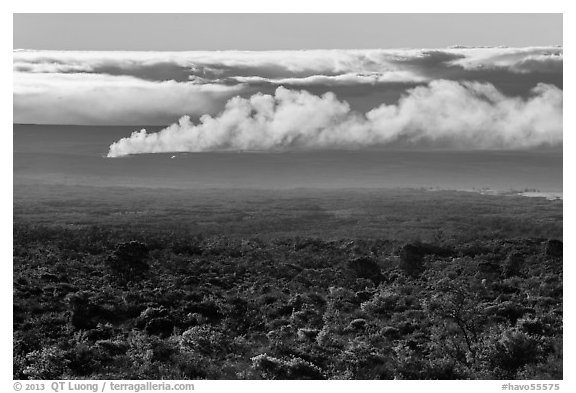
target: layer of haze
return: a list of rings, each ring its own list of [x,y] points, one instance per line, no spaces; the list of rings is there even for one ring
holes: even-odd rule
[[[43,185],[71,185],[171,188],[180,188],[192,190],[215,188],[277,189],[314,188],[332,189],[359,188],[431,187],[445,189],[477,189],[488,188],[499,191],[537,190],[544,193],[562,193],[562,149],[550,149],[503,151],[454,151],[426,149],[420,150],[378,150],[344,151],[332,150],[308,152],[256,153],[191,153],[139,154],[120,159],[105,158],[110,142],[130,132],[131,127],[19,125],[14,125],[14,185],[36,185],[40,191]],[[165,197],[170,199],[170,191],[165,191]],[[158,127],[152,127],[151,132],[158,131]]]

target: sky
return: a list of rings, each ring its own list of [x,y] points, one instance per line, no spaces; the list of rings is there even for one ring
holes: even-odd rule
[[[13,48],[59,50],[138,50],[151,51],[230,50],[369,49],[380,48],[435,48],[455,45],[484,46],[535,46],[562,45],[562,14],[557,14],[14,14]]]
[[[111,144],[108,156],[177,151],[252,151],[359,148],[418,145],[462,149],[523,149],[562,144],[563,67],[562,18],[560,14],[283,14],[272,15],[146,14],[15,14],[14,19],[14,123],[136,126],[133,134]],[[139,126],[167,126],[159,132],[149,133]]]

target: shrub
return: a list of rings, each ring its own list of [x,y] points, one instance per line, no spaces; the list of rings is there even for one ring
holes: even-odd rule
[[[385,326],[381,331],[382,335],[390,339],[396,339],[400,338],[401,334],[400,330],[398,328],[390,326]]]
[[[315,365],[295,356],[288,360],[279,359],[268,355],[265,353],[251,358],[252,362],[252,368],[262,379],[283,380],[308,380],[325,379],[321,369]]]
[[[14,351],[13,356],[13,379],[24,379],[27,377],[25,376],[24,371],[26,367],[26,358],[20,354],[16,353],[16,351]]]
[[[69,295],[67,298],[68,305],[72,313],[71,318],[71,324],[78,329],[92,329],[96,327],[98,323],[99,311],[100,311],[98,305],[94,304],[92,300],[94,293],[87,291],[79,291]]]
[[[424,361],[421,357],[417,356],[416,352],[403,343],[401,343],[393,348],[395,361],[394,379],[424,379],[426,375],[426,370]]]
[[[517,379],[528,379],[535,380],[533,379],[548,380],[563,380],[563,351],[562,338],[555,338],[552,342],[553,351],[549,353],[545,360],[541,362],[527,364],[517,372]]]
[[[68,352],[67,357],[69,361],[68,366],[73,375],[85,376],[89,375],[101,366],[100,361],[98,358],[99,353],[85,341],[84,335],[80,335],[79,337],[75,337],[76,341],[73,346]]]
[[[39,350],[33,351],[26,355],[26,361],[28,365],[23,372],[29,379],[38,380],[42,380],[59,379],[63,378],[63,374],[68,370],[68,366],[70,362],[66,359],[66,352],[55,346],[46,347]]]
[[[352,320],[348,326],[349,330],[363,330],[366,328],[367,322],[366,320],[362,318],[360,318]]]
[[[136,326],[142,330],[151,320],[159,318],[167,318],[169,315],[168,310],[162,306],[157,307],[148,307],[140,313],[136,320]]]
[[[148,257],[149,253],[148,247],[143,243],[135,241],[130,241],[130,242],[118,244],[112,256],[107,259],[107,264],[113,273],[124,279],[133,279],[139,276],[149,268],[149,267],[145,259]]]
[[[335,377],[341,379],[341,378],[350,379],[393,379],[391,359],[388,348],[375,348],[374,343],[357,338],[349,341],[344,351],[337,355],[337,361],[341,369]]]
[[[518,328],[522,331],[528,334],[535,335],[543,335],[547,334],[550,329],[549,325],[545,323],[539,318],[525,317],[521,317],[523,318],[518,319],[517,324]]]
[[[358,278],[362,278],[369,279],[375,282],[375,283],[379,283],[382,279],[381,269],[376,262],[372,258],[366,257],[359,257],[348,261],[347,266],[355,273]]]
[[[511,252],[505,260],[503,272],[506,277],[516,276],[519,275],[523,264],[524,264],[524,256],[517,252]]]
[[[128,344],[122,341],[116,340],[104,339],[106,340],[98,340],[95,344],[96,350],[100,353],[102,357],[109,357],[110,359],[116,356],[125,354],[128,349]]]
[[[509,320],[511,324],[515,324],[518,319],[524,315],[525,315],[528,310],[519,303],[510,301],[505,301],[497,305],[486,308],[485,311],[486,315],[495,315],[505,319]]]
[[[174,329],[174,323],[171,319],[167,318],[153,318],[146,323],[145,330],[147,334],[152,335],[157,335],[161,337],[167,337],[171,335]]]
[[[300,340],[307,341],[314,341],[318,335],[320,331],[318,329],[302,328],[298,330],[297,335]]]
[[[200,326],[195,326],[188,329],[182,334],[180,342],[181,347],[186,350],[192,350],[207,355],[216,353],[222,350],[226,349],[226,343],[224,339],[224,335],[220,332],[215,330],[209,326],[204,325]]]
[[[369,314],[378,315],[389,314],[395,311],[403,311],[399,304],[401,299],[399,295],[388,288],[386,288],[377,293],[373,298],[361,304],[361,310]]]
[[[495,344],[492,359],[493,364],[503,370],[510,372],[514,372],[521,367],[527,364],[537,362],[540,354],[538,342],[534,337],[515,328],[511,328],[504,331],[499,339]]]
[[[411,276],[418,276],[424,269],[424,257],[426,254],[425,249],[419,244],[414,244],[410,243],[403,246],[400,252],[400,262],[399,267],[407,274]]]
[[[562,241],[551,239],[546,242],[545,251],[546,256],[554,258],[561,258],[563,255],[563,245]]]

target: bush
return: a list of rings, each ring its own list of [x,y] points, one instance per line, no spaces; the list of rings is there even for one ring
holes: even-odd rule
[[[563,255],[563,245],[562,241],[561,241],[553,239],[546,242],[545,251],[546,256],[554,258],[561,258]]]
[[[376,315],[389,314],[395,311],[401,311],[405,310],[400,306],[401,297],[396,293],[390,289],[386,288],[377,293],[373,298],[361,304],[361,310],[369,314]]]
[[[382,335],[388,338],[393,340],[397,339],[401,337],[401,333],[399,329],[395,327],[389,326],[384,326],[381,331]]]
[[[325,379],[321,369],[313,364],[297,357],[293,357],[288,360],[284,360],[272,357],[265,353],[251,358],[253,371],[263,379],[279,380],[310,380]]]
[[[71,294],[67,297],[68,305],[72,313],[71,318],[71,325],[78,329],[92,329],[96,327],[98,323],[98,317],[99,307],[92,302],[93,293],[88,291],[81,291]]]
[[[540,353],[538,342],[534,337],[515,328],[511,328],[504,331],[500,338],[495,344],[492,356],[492,361],[495,366],[510,373],[514,372],[526,364],[538,362]]]
[[[542,321],[540,318],[524,317],[517,320],[517,325],[520,330],[528,334],[533,335],[544,335],[548,333],[550,329],[550,326]]]
[[[519,275],[522,267],[524,263],[524,256],[517,252],[513,252],[508,255],[505,262],[503,272],[506,277],[510,277]]]
[[[69,362],[66,358],[66,352],[55,346],[51,346],[30,352],[26,357],[26,361],[28,365],[23,372],[29,379],[36,380],[62,379],[64,374],[68,369]]]
[[[360,257],[348,261],[347,266],[355,273],[358,278],[366,278],[378,283],[382,280],[381,270],[377,263],[373,259],[366,257]]]
[[[418,276],[424,269],[424,257],[426,254],[426,250],[419,244],[414,244],[410,243],[403,246],[400,252],[400,262],[399,267],[407,274],[411,276]]]
[[[135,241],[130,241],[130,242],[118,244],[112,256],[108,258],[107,263],[112,272],[123,279],[130,280],[138,277],[149,268],[149,266],[146,261],[149,254],[148,247],[143,243]]]
[[[302,328],[298,330],[297,335],[300,340],[307,341],[314,341],[318,335],[320,331],[318,329]]]
[[[510,301],[505,301],[497,305],[486,308],[485,311],[486,315],[495,315],[502,318],[509,320],[511,324],[516,324],[517,320],[521,317],[526,314],[528,310],[521,304],[516,302]]]
[[[207,355],[214,354],[226,350],[227,345],[223,334],[209,326],[204,325],[202,326],[194,326],[184,332],[181,337],[180,344],[184,350],[192,350]]]
[[[174,322],[167,318],[153,318],[146,323],[145,330],[147,334],[152,335],[157,335],[161,337],[167,337],[171,335],[174,329]]]
[[[348,329],[351,330],[357,331],[358,330],[363,330],[366,328],[367,322],[366,320],[362,318],[360,318],[352,320],[348,326]]]
[[[116,356],[125,354],[129,348],[127,343],[117,340],[104,339],[106,340],[98,340],[95,344],[96,350],[100,353],[102,357],[111,359]]]

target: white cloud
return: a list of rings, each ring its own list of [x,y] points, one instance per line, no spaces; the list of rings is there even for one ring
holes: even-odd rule
[[[196,117],[206,114],[214,115],[220,112],[228,100],[237,95],[246,97],[258,92],[271,94],[279,86],[308,89],[317,93],[332,91],[355,107],[366,110],[396,99],[406,88],[429,83],[436,79],[477,80],[491,83],[508,94],[524,95],[539,82],[562,86],[562,47],[535,47],[531,48],[480,48],[340,50],[266,51],[133,52],[13,51],[14,85],[14,120],[20,123],[81,124],[134,124],[165,125],[185,114]]]
[[[95,74],[14,73],[14,121],[24,123],[57,124],[110,124],[114,125],[129,124],[166,124],[185,113],[198,114],[213,113],[221,109],[227,100],[242,91],[243,85],[230,86],[213,84],[178,83],[173,81],[153,82],[127,76],[115,76]]]
[[[188,68],[191,73],[200,73],[212,71],[227,76],[252,76],[271,77],[265,73],[274,73],[276,78],[300,76],[354,74],[372,73],[405,72],[404,77],[408,77],[408,71],[401,68],[406,61],[420,59],[427,56],[432,52],[450,54],[458,57],[447,65],[457,65],[470,69],[481,67],[508,67],[513,68],[515,64],[528,58],[545,63],[549,60],[562,61],[562,47],[539,47],[517,48],[487,47],[471,48],[419,49],[330,50],[274,51],[206,51],[184,52],[130,52],[116,51],[112,52],[46,51],[15,51],[12,56],[15,71],[40,72],[97,72],[103,68],[112,67],[123,69],[127,72],[135,68],[170,64],[181,67]],[[250,71],[249,75],[243,75],[241,71]]]
[[[562,144],[562,91],[554,86],[539,84],[528,98],[507,97],[490,84],[471,82],[462,83],[440,80],[411,90],[394,105],[383,105],[365,114],[354,112],[347,103],[339,100],[332,93],[316,96],[305,91],[293,91],[279,86],[274,95],[257,94],[247,98],[233,97],[218,116],[204,115],[196,125],[187,117],[157,133],[148,134],[144,129],[112,144],[108,156],[113,157],[144,153],[255,150],[342,149],[389,145],[397,143],[466,148],[525,148]]]
[[[459,65],[466,69],[471,70],[485,68],[500,68],[519,73],[540,72],[562,72],[563,56],[563,49],[560,47],[540,47],[518,48],[507,48],[496,47],[492,48],[468,48],[447,50],[447,53],[461,54],[462,57],[451,62],[452,65]]]
[[[398,71],[390,71],[383,73],[374,72],[370,73],[348,73],[337,75],[314,75],[298,78],[265,78],[257,76],[234,77],[229,78],[240,83],[254,84],[263,83],[288,86],[327,86],[331,87],[336,86],[347,86],[368,84],[370,85],[390,83],[421,83],[428,82],[430,79],[426,77],[416,75],[407,71]]]

